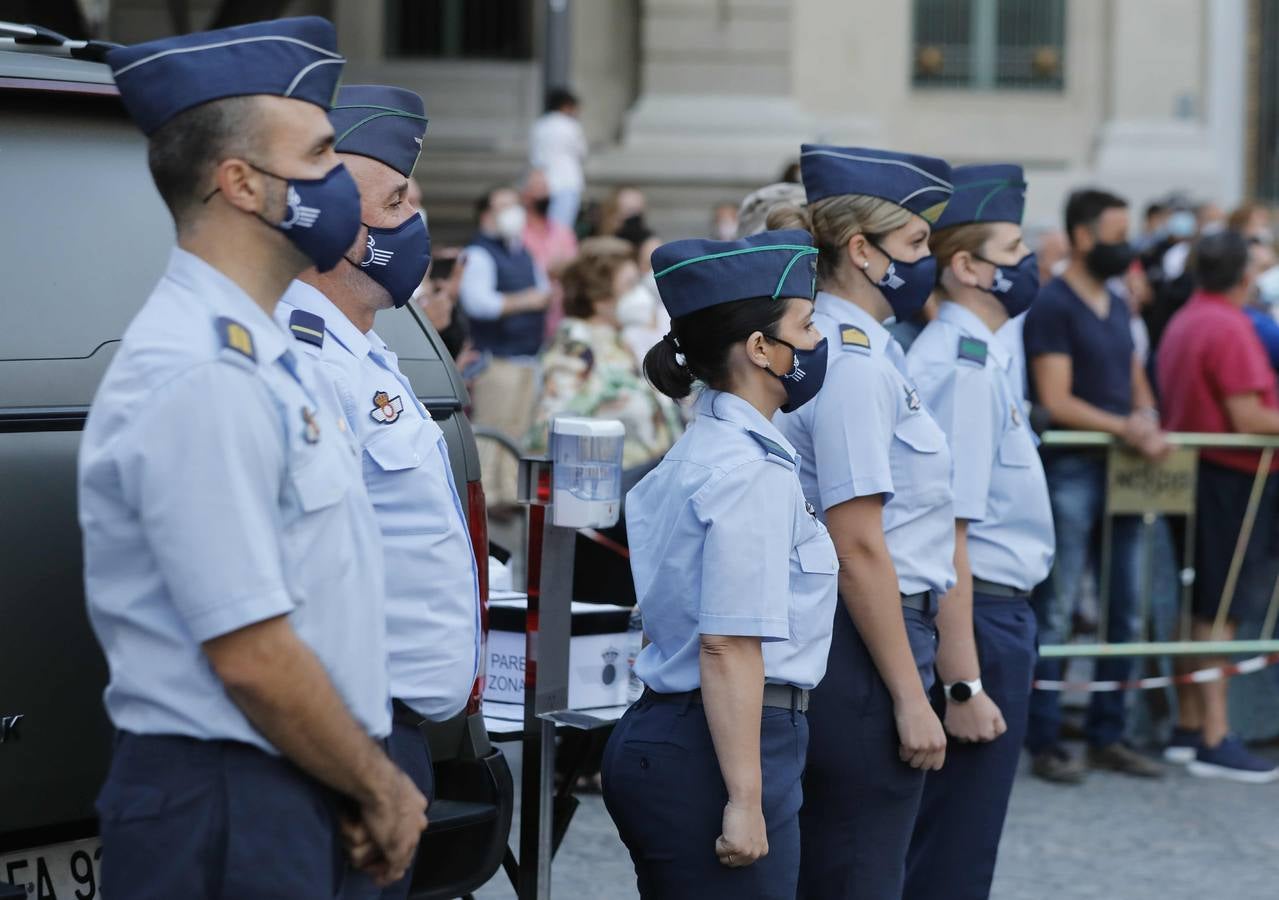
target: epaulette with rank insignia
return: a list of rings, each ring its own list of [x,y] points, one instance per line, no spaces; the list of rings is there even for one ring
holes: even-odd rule
[[[789,465],[794,466],[795,462],[794,458],[778,443],[770,438],[753,430],[747,429],[747,433],[765,450],[767,454],[778,457]]]
[[[322,348],[324,340],[324,321],[321,316],[296,308],[290,315],[289,324],[290,331],[296,339],[313,345]]]
[[[986,365],[988,350],[987,342],[979,339],[960,335],[958,346],[957,356],[959,360],[970,362],[982,368]]]
[[[228,317],[223,316],[216,319],[215,325],[222,347],[234,351],[251,361],[256,362],[256,354],[252,337],[248,329],[240,323]]]
[[[871,351],[871,343],[868,335],[862,328],[849,324],[843,324],[839,325],[842,345],[843,349],[859,352],[869,355]]]

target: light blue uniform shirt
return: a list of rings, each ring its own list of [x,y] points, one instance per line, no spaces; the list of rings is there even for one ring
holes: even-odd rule
[[[1044,472],[1017,384],[1016,358],[1000,336],[995,335],[973,312],[953,302],[943,302],[937,319],[926,328],[908,355],[909,367],[930,410],[947,435],[954,459],[954,515],[968,521],[968,553],[973,576],[1028,591],[1046,578],[1053,560],[1055,544],[1052,515]],[[985,344],[984,357],[971,342]]]
[[[202,650],[202,643],[260,621],[286,615],[299,638],[313,650],[354,718],[374,737],[389,734],[382,561],[373,511],[361,482],[357,450],[337,408],[314,386],[310,365],[268,315],[232,281],[194,255],[175,248],[163,277],[128,329],[98,391],[87,421],[79,455],[79,516],[83,534],[86,593],[91,621],[111,669],[105,704],[115,727],[132,732],[235,740],[276,752],[230,699]]]
[[[391,694],[431,720],[444,720],[463,710],[476,677],[480,654],[480,613],[476,562],[442,431],[416,397],[410,381],[400,372],[397,359],[374,330],[363,334],[326,296],[311,286],[295,280],[277,308],[276,319],[285,329],[295,308],[323,317],[325,333],[322,347],[296,340],[295,347],[318,359],[317,374],[334,393],[363,453],[363,477],[379,523],[385,556],[387,637]]]
[[[636,672],[648,687],[660,693],[684,692],[700,687],[700,634],[761,637],[766,681],[812,689],[825,673],[832,633],[838,563],[828,532],[807,506],[795,474],[797,460],[791,444],[752,405],[734,394],[708,390],[698,398],[694,422],[657,467],[626,495],[626,519],[633,575],[649,644],[636,659]]]
[[[830,343],[825,384],[814,400],[793,413],[777,417],[780,428],[808,464],[799,471],[804,494],[821,512],[857,497],[884,494],[883,524],[886,542],[897,574],[901,594],[929,591],[942,595],[954,585],[954,518],[950,484],[951,460],[944,434],[930,414],[906,372],[905,355],[885,327],[857,305],[822,291],[816,297],[814,323]]]

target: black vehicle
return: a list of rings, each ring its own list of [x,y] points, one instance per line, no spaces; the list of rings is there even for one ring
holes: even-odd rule
[[[172,223],[149,178],[144,139],[127,119],[106,65],[95,61],[102,48],[69,43],[38,29],[0,24],[0,561],[0,898],[97,898],[100,851],[93,803],[109,764],[112,731],[102,704],[107,667],[89,626],[83,591],[81,545],[76,506],[76,456],[88,407],[127,325],[157,281],[172,243]],[[513,804],[512,777],[502,753],[490,745],[479,711],[479,681],[470,704],[456,719],[428,727],[439,792],[421,847],[413,898],[456,898],[478,888],[496,872],[505,851]],[[381,314],[377,325],[446,437],[478,559],[488,558],[487,524],[474,437],[462,411],[466,398],[461,379],[432,326],[411,306]],[[481,596],[487,600],[487,569],[481,564]]]

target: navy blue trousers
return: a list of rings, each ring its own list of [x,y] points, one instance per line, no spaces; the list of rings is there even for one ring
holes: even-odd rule
[[[825,677],[811,695],[809,713],[811,738],[804,781],[805,803],[800,815],[802,852],[798,897],[804,900],[896,900],[901,896],[907,852],[924,785],[924,773],[901,761],[892,699],[848,613],[841,604],[836,611],[830,658]],[[936,650],[936,633],[932,614],[903,608],[911,647],[925,688],[931,688]]]
[[[386,746],[390,759],[409,776],[416,786],[429,801],[434,801],[434,773],[428,745],[411,716],[397,710]],[[414,866],[410,866],[404,877],[386,888],[378,888],[371,878],[359,871],[351,870],[341,891],[342,900],[405,900],[409,894],[413,877]],[[428,821],[431,813],[428,807]]]
[[[216,900],[314,900],[334,897],[347,867],[336,829],[339,796],[285,761],[246,744],[168,736],[119,734],[110,770],[97,802],[101,826],[103,895],[120,900]]]
[[[990,743],[949,742],[944,768],[926,775],[924,793],[908,855],[905,900],[984,900],[989,896],[1001,834],[1027,725],[1032,681],[1036,659],[1036,624],[1033,611],[1025,600],[976,594],[974,598],[973,621],[983,687],[1002,712],[1008,731]],[[932,692],[939,711],[944,711],[945,701],[939,684]]]
[[[722,817],[728,797],[702,705],[685,700],[663,700],[646,693],[617,724],[605,750],[602,768],[604,802],[633,860],[640,896],[646,900],[729,898],[736,900],[794,900],[800,848],[798,813],[802,802],[801,781],[809,730],[804,714],[771,707],[763,708],[761,728],[762,803],[770,853],[750,866],[730,869],[717,861],[714,842],[722,832]]]

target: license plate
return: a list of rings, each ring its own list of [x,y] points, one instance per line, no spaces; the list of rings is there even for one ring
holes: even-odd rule
[[[0,855],[0,883],[7,883],[25,888],[29,900],[101,900],[100,882],[101,844],[97,837]]]

